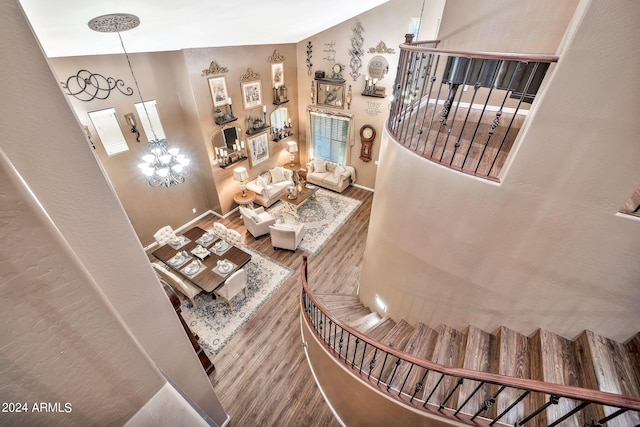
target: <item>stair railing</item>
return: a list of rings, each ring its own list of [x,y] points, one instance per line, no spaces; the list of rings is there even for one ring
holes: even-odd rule
[[[505,162],[531,104],[540,88],[550,64],[558,61],[558,56],[487,52],[474,52],[438,49],[433,47],[438,41],[426,41],[410,42],[410,38],[400,46],[400,54],[387,128],[398,142],[421,156],[455,170],[496,181]]]
[[[314,333],[317,340],[339,361],[349,368],[351,373],[364,382],[407,406],[470,425],[492,426],[497,423],[523,426],[536,418],[535,426],[543,419],[544,425],[556,426],[573,417],[579,418],[584,426],[604,426],[629,411],[640,412],[640,398],[593,390],[460,368],[449,367],[428,360],[424,360],[385,345],[348,326],[333,316],[313,295],[308,285],[308,270],[307,256],[303,256],[301,271],[302,290],[301,297],[301,309],[304,320]],[[555,419],[546,421],[544,413],[547,407],[558,404],[565,399],[571,401],[571,409],[559,414]],[[597,406],[604,406],[604,412],[593,410]],[[495,404],[500,397],[500,405]],[[462,392],[463,385],[467,391]]]

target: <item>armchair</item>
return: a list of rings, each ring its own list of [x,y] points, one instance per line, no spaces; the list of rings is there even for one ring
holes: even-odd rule
[[[263,207],[260,207],[254,210],[249,209],[241,206],[239,209],[242,216],[245,226],[251,235],[256,238],[269,233],[269,226],[274,225],[276,220],[272,215],[265,211]]]
[[[271,235],[272,246],[275,248],[280,248],[295,251],[302,240],[305,233],[304,223],[298,224],[276,224],[269,227]]]
[[[224,285],[214,291],[215,294],[225,300],[229,305],[232,310],[233,308],[231,301],[240,291],[244,291],[245,299],[247,296],[246,273],[244,269],[239,269],[228,277],[225,282]]]

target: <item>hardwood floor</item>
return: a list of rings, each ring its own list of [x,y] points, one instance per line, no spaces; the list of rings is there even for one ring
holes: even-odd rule
[[[214,389],[231,419],[229,426],[339,426],[315,383],[305,357],[301,342],[299,317],[300,269],[303,251],[273,250],[268,235],[255,239],[247,232],[237,212],[223,220],[212,216],[196,224],[204,228],[210,228],[213,222],[218,221],[242,233],[246,244],[258,251],[293,269],[294,273],[265,304],[256,315],[213,360],[216,369],[210,376]],[[316,256],[309,255],[309,284],[315,291],[325,293],[337,293],[355,295],[358,287],[363,256],[366,240],[373,193],[353,187],[349,187],[341,194],[362,201],[362,204]]]

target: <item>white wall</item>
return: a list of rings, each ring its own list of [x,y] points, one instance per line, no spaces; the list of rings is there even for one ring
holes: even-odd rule
[[[405,318],[411,323],[423,322],[435,328],[442,322],[461,329],[470,323],[491,332],[502,324],[527,334],[540,327],[572,338],[585,328],[621,341],[636,333],[640,324],[640,264],[636,261],[640,248],[640,221],[616,213],[640,182],[639,108],[636,97],[640,90],[640,81],[635,74],[640,67],[640,54],[631,41],[640,39],[640,30],[635,19],[640,13],[640,2],[582,1],[559,51],[560,61],[535,105],[500,184],[494,184],[445,169],[417,156],[389,140],[379,169],[360,288],[362,300],[374,309],[376,293],[388,304],[388,313],[395,319]],[[614,64],[616,78],[608,78]]]
[[[71,110],[16,1],[1,2],[0,25],[0,50],[4,65],[0,71],[0,80],[3,96],[0,106],[0,128],[3,134],[0,147],[5,153],[74,253],[74,262],[82,264],[144,350],[158,367],[170,377],[219,424],[225,421],[226,416],[174,311],[151,268],[136,235]],[[107,351],[110,339],[97,332],[92,337],[102,344],[97,351]],[[76,327],[83,326],[83,318],[72,318]],[[31,261],[37,264],[47,255],[42,253]],[[26,239],[19,229],[10,232]],[[31,244],[37,244],[37,239],[30,238]],[[46,283],[50,277],[44,276],[42,280]],[[44,318],[40,325],[48,324]],[[11,323],[2,326],[10,329]],[[123,388],[130,385],[123,381]]]

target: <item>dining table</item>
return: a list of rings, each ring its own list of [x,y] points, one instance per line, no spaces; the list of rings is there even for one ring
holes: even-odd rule
[[[182,277],[199,287],[205,292],[210,293],[222,285],[231,274],[245,266],[251,259],[251,254],[233,245],[205,230],[196,225],[170,241],[151,253],[155,258],[161,261]]]

